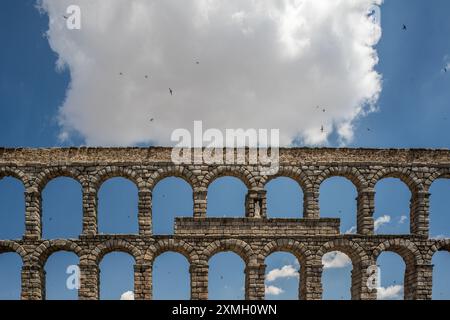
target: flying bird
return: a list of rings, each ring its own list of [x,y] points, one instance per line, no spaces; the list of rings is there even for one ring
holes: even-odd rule
[[[145,79],[148,79],[148,75],[145,75]]]
[[[324,128],[322,124],[321,129],[322,134],[324,132]]]
[[[404,23],[402,29],[403,30],[407,30],[407,27]]]
[[[447,67],[443,67],[445,68],[443,69],[446,74],[448,70]]]
[[[118,74],[121,76],[124,74],[121,72]]]
[[[196,61],[197,66],[199,63],[199,61]]]
[[[63,15],[63,18],[67,20],[68,18],[68,16]]]
[[[169,89],[170,94],[172,97],[173,93],[173,91],[170,87]]]
[[[150,122],[153,122],[154,120],[154,118],[152,118],[151,117]]]
[[[326,109],[322,109],[322,112],[325,113],[326,111]]]

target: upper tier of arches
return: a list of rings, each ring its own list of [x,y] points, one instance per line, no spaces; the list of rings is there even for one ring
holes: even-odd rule
[[[281,177],[287,177],[297,182],[303,193],[303,218],[320,218],[319,201],[320,186],[328,179],[334,177],[345,177],[354,185],[358,195],[357,222],[358,234],[373,234],[373,208],[370,204],[374,197],[376,183],[387,178],[396,178],[401,180],[411,192],[411,207],[410,218],[412,234],[428,235],[428,207],[429,189],[433,182],[442,178],[450,178],[450,168],[440,167],[433,168],[425,167],[367,166],[333,165],[303,166],[281,165],[277,174],[272,176],[260,175],[255,167],[242,165],[214,166],[187,166],[168,164],[135,166],[118,165],[106,166],[44,166],[28,167],[0,166],[0,179],[4,177],[12,177],[21,181],[25,189],[27,235],[39,238],[41,233],[40,218],[42,192],[49,182],[60,177],[69,177],[80,183],[83,196],[83,234],[97,234],[97,198],[101,186],[110,179],[118,177],[127,179],[137,186],[139,197],[139,234],[151,234],[151,193],[160,180],[170,177],[179,177],[191,185],[193,192],[193,217],[206,217],[206,207],[208,188],[216,179],[227,176],[238,178],[248,189],[245,207],[245,217],[255,217],[255,208],[258,201],[261,208],[260,218],[267,218],[265,186],[274,179]]]

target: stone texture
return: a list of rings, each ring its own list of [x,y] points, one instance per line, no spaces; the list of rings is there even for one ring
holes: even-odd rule
[[[208,299],[208,262],[210,257],[221,251],[234,251],[245,261],[245,295],[247,299],[264,299],[265,258],[273,252],[282,251],[293,253],[300,262],[300,278],[299,299],[322,299],[322,256],[331,251],[342,251],[350,257],[353,264],[351,293],[353,299],[376,299],[376,292],[367,288],[368,269],[383,251],[392,251],[400,254],[406,263],[405,284],[405,299],[431,299],[432,277],[432,255],[439,250],[450,250],[450,240],[428,239],[430,186],[437,178],[450,178],[450,150],[317,149],[313,148],[280,149],[280,170],[276,176],[261,176],[256,165],[208,165],[204,164],[176,165],[170,161],[171,148],[149,148],[0,149],[0,178],[11,176],[21,180],[25,187],[25,234],[21,240],[0,240],[0,252],[17,252],[22,258],[22,299],[45,299],[45,262],[52,253],[62,250],[74,252],[80,258],[81,286],[79,292],[79,299],[99,299],[99,264],[104,255],[113,251],[127,252],[135,258],[135,299],[152,299],[152,263],[162,252],[173,251],[183,254],[190,263],[191,299]],[[79,181],[83,191],[83,231],[78,239],[45,240],[41,238],[42,210],[41,192],[50,180],[62,176],[71,177]],[[138,217],[139,233],[134,235],[102,235],[97,233],[97,193],[102,183],[111,177],[124,177],[135,183],[139,191]],[[373,221],[375,186],[378,181],[388,177],[400,178],[408,186],[412,194],[410,210],[411,233],[407,235],[374,235]],[[193,190],[193,210],[184,217],[176,218],[174,236],[152,235],[152,190],[161,179],[171,176],[180,177],[189,183]],[[320,183],[333,176],[343,176],[353,182],[357,189],[357,235],[339,235],[339,219],[320,219],[319,200]],[[247,214],[241,218],[208,218],[206,214],[208,185],[221,176],[233,176],[242,180],[248,188],[245,204]],[[304,194],[303,216],[296,219],[271,219],[267,217],[265,184],[279,176],[291,177],[300,184]]]

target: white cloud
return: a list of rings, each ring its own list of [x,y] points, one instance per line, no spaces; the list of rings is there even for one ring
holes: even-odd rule
[[[367,13],[372,4],[381,4],[382,0],[336,1],[322,0],[282,1],[220,0],[161,1],[81,0],[75,1],[81,8],[82,30],[67,30],[63,14],[73,0],[40,0],[43,11],[49,15],[48,39],[51,47],[59,57],[58,66],[67,68],[72,76],[66,98],[59,111],[60,139],[67,139],[80,134],[89,145],[129,145],[141,143],[171,144],[170,137],[174,128],[186,128],[192,130],[194,120],[203,120],[204,128],[279,128],[281,143],[287,145],[294,141],[310,145],[325,144],[332,133],[337,133],[340,141],[344,144],[353,138],[355,120],[373,111],[381,89],[381,76],[373,69],[378,62],[375,46],[381,37],[381,27]],[[169,95],[169,87],[173,89],[174,95]]]
[[[382,300],[392,300],[401,299],[403,292],[403,285],[394,285],[386,288],[382,287],[378,287],[377,290],[377,299]]]
[[[355,234],[357,230],[356,226],[352,226],[351,228],[346,231],[345,230],[345,234]]]
[[[134,300],[134,295],[133,291],[127,291],[125,292],[121,295],[120,300]]]
[[[431,238],[431,239],[436,240],[443,240],[447,238],[445,235],[437,235],[432,237]]]
[[[275,281],[276,279],[283,278],[289,278],[294,277],[298,278],[299,277],[298,270],[293,267],[295,266],[290,265],[286,265],[279,269],[277,268],[272,270],[268,273],[266,275],[266,280],[269,282]]]
[[[268,295],[279,295],[285,291],[281,288],[275,286],[269,285],[271,286],[265,286],[265,294]]]
[[[392,218],[388,215],[385,215],[378,218],[374,221],[374,228],[376,232],[381,226],[382,226],[386,224],[390,223],[391,219]]]
[[[324,269],[339,268],[343,268],[348,266],[352,263],[349,257],[345,254],[341,252],[335,251],[334,252],[330,252],[324,255],[322,259],[323,267]]]
[[[402,215],[399,219],[399,224],[404,224],[408,219],[409,218],[405,215]]]

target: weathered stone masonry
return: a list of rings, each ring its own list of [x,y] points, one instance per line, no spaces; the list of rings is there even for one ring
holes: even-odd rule
[[[220,251],[234,251],[245,261],[245,290],[247,299],[264,299],[265,257],[276,251],[290,252],[297,257],[301,265],[299,297],[303,299],[321,299],[322,256],[331,251],[342,251],[350,257],[353,265],[351,294],[353,299],[376,299],[376,292],[367,288],[368,268],[384,250],[400,254],[406,263],[405,282],[405,299],[431,299],[432,275],[432,255],[439,250],[450,250],[450,240],[429,240],[429,188],[437,178],[450,178],[450,152],[446,150],[382,150],[360,149],[280,149],[280,170],[276,176],[261,176],[254,165],[175,165],[170,160],[171,148],[70,148],[66,149],[0,149],[0,178],[11,176],[21,180],[25,187],[25,209],[26,230],[22,240],[0,240],[0,252],[17,252],[22,258],[22,299],[45,299],[45,262],[52,253],[61,250],[74,252],[80,258],[81,282],[79,299],[99,299],[99,263],[104,255],[115,250],[130,253],[135,258],[135,299],[152,299],[152,263],[162,252],[171,251],[183,254],[190,263],[191,299],[208,299],[208,259]],[[61,176],[71,177],[80,182],[83,190],[83,231],[78,239],[45,240],[41,238],[41,192],[50,180]],[[139,189],[139,235],[101,235],[97,233],[97,193],[102,183],[112,177],[125,177],[134,182]],[[377,181],[388,177],[396,177],[406,183],[412,194],[410,209],[411,232],[408,236],[374,235],[374,188]],[[174,236],[152,235],[152,191],[157,182],[168,176],[182,177],[193,187],[193,216],[176,219]],[[351,180],[357,188],[357,235],[339,235],[339,219],[324,219],[319,216],[319,189],[322,182],[331,176],[342,176]],[[208,218],[206,214],[208,185],[220,176],[234,176],[242,180],[248,188],[246,200],[246,218]],[[269,219],[266,214],[266,196],[264,187],[267,182],[279,176],[292,177],[302,187],[304,195],[304,216],[297,219]],[[261,214],[255,216],[255,204],[258,200]]]

